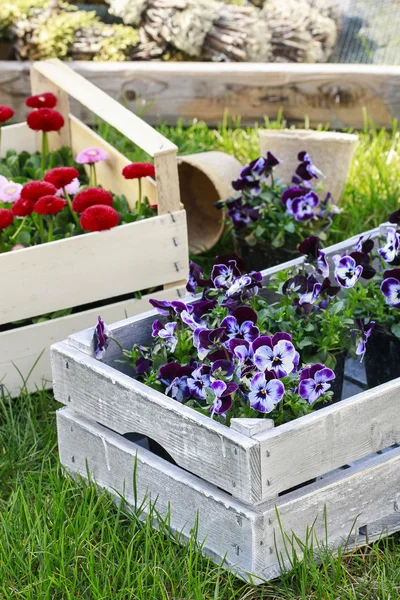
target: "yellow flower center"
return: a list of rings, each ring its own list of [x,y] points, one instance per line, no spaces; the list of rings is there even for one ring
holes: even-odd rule
[[[97,151],[95,150],[90,150],[86,153],[89,155],[93,156],[97,155]]]

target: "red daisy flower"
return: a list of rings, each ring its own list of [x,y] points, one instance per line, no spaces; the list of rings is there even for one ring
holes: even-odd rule
[[[25,102],[27,107],[34,108],[49,108],[51,109],[55,107],[57,103],[57,98],[54,94],[50,92],[46,92],[46,93],[34,95],[27,98]]]
[[[59,213],[66,205],[66,201],[62,198],[50,195],[46,195],[37,200],[34,206],[34,212],[43,215],[51,215]]]
[[[31,199],[21,198],[15,202],[12,206],[11,210],[14,216],[24,217],[29,215],[33,212],[34,206],[35,201]]]
[[[125,167],[122,171],[123,176],[127,179],[136,179],[148,176],[155,177],[155,168],[153,164],[144,162],[145,163],[133,163]]]
[[[3,123],[7,121],[12,118],[14,114],[14,110],[12,108],[5,105],[0,105],[0,123]]]
[[[87,208],[82,214],[80,218],[80,222],[82,229],[92,232],[107,230],[117,226],[119,222],[119,216],[116,210],[110,206],[102,205],[94,205]]]
[[[31,181],[23,186],[21,193],[21,198],[29,200],[36,201],[43,196],[55,194],[57,190],[55,186],[49,182],[43,181]]]
[[[74,179],[79,177],[79,171],[73,167],[57,167],[50,170],[44,177],[44,181],[48,182],[54,185],[56,188],[58,190],[70,184]]]
[[[59,131],[64,125],[64,119],[62,115],[58,111],[48,108],[39,108],[29,113],[27,119],[27,123],[29,127],[33,130],[38,131],[48,132],[53,131]]]
[[[0,230],[2,230],[8,227],[13,223],[14,217],[13,213],[8,209],[3,208],[1,209],[0,210]]]
[[[75,197],[72,202],[72,207],[75,212],[80,213],[84,212],[88,207],[95,205],[103,205],[112,206],[113,202],[113,197],[111,193],[101,188],[95,187],[93,188],[89,188],[78,193]]]

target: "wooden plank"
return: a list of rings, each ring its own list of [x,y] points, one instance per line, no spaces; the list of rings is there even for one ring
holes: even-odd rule
[[[31,153],[36,151],[36,133],[28,127],[26,123],[16,123],[18,124],[4,126],[2,127],[1,136],[0,157],[5,156],[6,152],[11,149],[19,153],[26,151]]]
[[[220,487],[237,498],[251,504],[260,499],[259,460],[258,443],[193,410],[150,388],[113,368],[79,352],[66,343],[53,345],[51,356],[55,398],[81,415],[123,434],[133,432],[148,436],[158,442],[174,459],[181,467]]]
[[[19,371],[25,380],[36,362],[36,365],[27,382],[26,387],[30,393],[39,388],[52,388],[52,381],[50,357],[50,346],[65,339],[72,334],[96,323],[98,314],[101,314],[105,322],[114,322],[143,312],[149,306],[148,301],[150,297],[171,300],[180,298],[184,293],[184,288],[172,288],[167,291],[156,292],[138,299],[127,300],[55,319],[6,331],[0,333],[0,381],[13,397],[18,395],[23,383]]]
[[[400,392],[400,378],[377,387],[278,427],[271,431],[254,436],[260,443],[263,498],[272,498],[281,492],[348,463],[390,446],[400,440],[400,422],[398,400]]]
[[[115,149],[111,144],[107,143],[104,139],[74,116],[70,114],[71,142],[72,155],[76,157],[78,153],[84,149],[92,146],[101,148],[107,152],[109,158],[105,161],[102,161],[96,164],[96,171],[98,183],[106,189],[110,190],[115,194],[122,194],[127,197],[130,207],[133,209],[138,198],[138,180],[126,180],[122,175],[122,169],[132,162]],[[157,189],[155,181],[149,177],[142,178],[143,195],[149,199],[150,204],[154,205],[158,203],[157,194]],[[86,172],[90,173],[88,167]]]
[[[354,545],[354,533],[358,538],[358,545],[366,542],[357,534],[359,529],[371,524],[374,532],[374,524],[380,522],[383,532],[386,526],[396,530],[400,525],[397,509],[400,501],[400,448],[395,448],[386,453],[374,456],[336,475],[329,483],[321,481],[296,491],[280,498],[278,502],[270,503],[269,508],[259,507],[263,512],[265,528],[264,547],[270,548],[270,552],[260,558],[258,562],[264,560],[267,568],[277,564],[277,553],[286,556],[282,531],[292,540],[292,533],[304,542],[307,538],[307,531],[314,524],[310,545],[316,548],[317,542],[324,543],[328,534],[327,544],[334,548],[344,544],[348,538]],[[301,555],[300,547],[294,542],[297,553]]]
[[[157,181],[158,203],[158,214],[164,214],[175,211],[180,209],[180,194],[177,159],[177,150],[172,150],[168,152],[158,153],[154,155],[155,166]]]
[[[173,214],[156,217],[117,227],[109,231],[91,233],[0,255],[0,269],[7,281],[1,296],[0,323],[6,323],[107,298],[146,289],[179,280],[186,276],[188,267],[186,221],[184,210]],[[21,294],[21,281],[23,281],[25,293]]]
[[[148,513],[150,501],[155,502],[156,510],[164,517],[169,513],[172,530],[189,537],[199,514],[198,527],[198,542],[204,542],[205,553],[221,560],[225,559],[226,566],[240,565],[237,570],[252,570],[254,531],[261,519],[260,514],[238,502],[234,498],[190,474],[170,464],[143,448],[102,427],[83,418],[64,408],[57,412],[57,422],[59,446],[61,463],[71,472],[87,478],[88,471],[99,486],[123,495],[126,500],[132,507],[144,505],[143,517]],[[136,491],[133,490],[133,472],[137,460]]]
[[[49,92],[53,93],[57,98],[57,103],[56,110],[61,113],[64,118],[64,125],[59,132],[51,132],[48,134],[49,148],[51,151],[63,146],[71,147],[71,134],[69,118],[70,113],[68,91],[62,88],[53,82],[36,68],[37,63],[33,63],[30,70],[31,92],[34,95]],[[39,132],[36,138],[37,142],[37,150],[41,152],[41,146],[42,134]]]
[[[66,64],[57,59],[48,60],[34,63],[33,67],[40,75],[86,107],[91,112],[109,124],[150,155],[154,156],[163,152],[178,151],[176,146],[146,123],[93,84],[84,77],[70,69]]]
[[[232,116],[242,116],[242,124],[264,123],[264,117],[275,118],[281,110],[289,123],[304,124],[304,116],[308,115],[311,127],[327,123],[333,128],[363,128],[364,120],[362,109],[366,108],[368,115],[378,126],[389,127],[394,118],[400,119],[400,66],[341,64],[318,64],[184,63],[148,62],[96,63],[87,61],[67,63],[79,73],[134,112],[141,111],[145,120],[154,124],[161,120],[171,125],[175,125],[179,118],[204,120],[211,125],[221,122],[226,108]],[[27,112],[23,104],[29,84],[29,63],[1,62],[0,67],[0,95],[5,103],[12,104],[20,120]],[[72,103],[73,113],[86,122],[90,122],[92,117],[89,109]]]

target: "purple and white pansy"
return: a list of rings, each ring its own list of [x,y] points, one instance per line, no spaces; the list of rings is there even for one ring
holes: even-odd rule
[[[398,254],[400,242],[399,239],[399,235],[394,227],[388,227],[386,231],[386,243],[383,247],[378,249],[379,254],[385,262],[391,263],[394,261]]]
[[[337,281],[342,287],[347,288],[355,287],[354,286],[362,275],[363,269],[362,265],[357,265],[355,259],[348,255],[344,255],[342,258],[340,255],[334,255],[332,259],[335,265],[335,269],[334,273]]]
[[[109,345],[110,339],[112,338],[112,334],[108,327],[104,322],[100,316],[98,316],[98,321],[96,325],[94,330],[93,341],[93,347],[94,357],[99,360],[102,359]]]
[[[301,187],[294,186],[284,191],[281,198],[282,203],[286,208],[287,213],[295,218],[296,221],[305,221],[315,218],[315,209],[319,203],[319,199],[317,195],[314,191],[305,189]]]
[[[360,328],[361,337],[359,341],[356,350],[356,354],[360,357],[361,363],[363,359],[366,351],[366,345],[373,332],[375,326],[375,322],[371,320],[366,324],[364,319],[359,319],[358,323]]]
[[[335,373],[330,369],[321,364],[315,364],[310,367],[305,368],[300,372],[299,393],[302,398],[307,400],[311,405],[315,402],[330,389],[331,383],[335,378]]]
[[[275,409],[277,404],[281,401],[284,395],[285,391],[284,385],[280,380],[275,378],[274,374],[267,371],[264,373],[257,373],[252,379],[250,383],[249,402],[252,409],[262,413],[270,413]]]
[[[380,288],[382,293],[385,298],[386,303],[393,308],[400,309],[400,269],[392,269],[384,272],[384,278]]]
[[[152,325],[152,338],[159,338],[168,348],[172,352],[174,352],[178,341],[175,335],[175,331],[177,326],[177,322],[169,322],[164,325],[159,320],[155,320]]]
[[[211,391],[214,396],[212,404],[210,408],[211,417],[215,414],[219,415],[223,415],[231,408],[233,400],[232,395],[236,392],[238,388],[237,384],[232,382],[226,383],[221,380],[216,380],[211,383]]]
[[[192,374],[187,378],[187,384],[191,395],[196,399],[205,400],[207,396],[206,391],[211,385],[210,375],[211,367],[203,365],[193,370]]]
[[[225,328],[228,338],[241,338],[249,342],[253,342],[261,334],[258,328],[255,324],[257,321],[257,315],[255,311],[249,307],[245,306],[240,306],[232,312],[232,314],[224,318],[221,323],[221,327]]]
[[[296,170],[296,175],[305,181],[309,181],[313,179],[319,179],[320,177],[324,178],[323,174],[312,162],[310,155],[305,151],[303,151],[298,154],[298,159],[300,163]]]
[[[285,377],[291,373],[296,371],[299,363],[299,354],[295,349],[290,335],[286,333],[281,332],[275,334],[273,337],[269,336],[261,336],[254,341],[252,345],[254,356],[254,363],[259,371],[273,371],[278,378]]]

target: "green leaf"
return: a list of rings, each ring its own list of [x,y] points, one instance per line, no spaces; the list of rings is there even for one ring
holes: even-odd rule
[[[25,246],[29,246],[31,242],[31,235],[29,231],[23,230],[17,235],[16,242]]]
[[[9,179],[12,178],[12,173],[9,168],[8,168],[3,164],[0,163],[0,175],[1,175]]]
[[[391,327],[391,331],[393,334],[395,336],[400,339],[400,323],[394,323]]]

